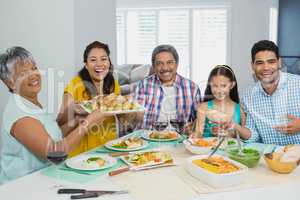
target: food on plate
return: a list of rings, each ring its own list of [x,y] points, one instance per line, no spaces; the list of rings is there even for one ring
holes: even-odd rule
[[[96,156],[98,157],[91,157],[86,160],[86,161],[87,164],[91,164],[96,162],[99,166],[100,167],[104,166],[106,162],[103,158]]]
[[[154,139],[176,139],[178,137],[178,133],[174,131],[154,131],[149,134],[149,138]]]
[[[241,154],[240,152],[239,154],[239,149],[236,147],[232,147],[234,148],[228,148],[227,150],[227,154],[230,159],[234,160],[243,164],[250,168],[255,167],[258,163],[260,159],[261,155],[260,151],[257,150],[253,148],[242,148]]]
[[[231,173],[240,170],[240,168],[234,164],[230,162],[219,156],[213,156],[209,158],[196,159],[192,161],[194,164],[210,172],[218,174]]]
[[[90,100],[84,101],[83,100],[80,104],[89,112],[93,112],[91,111],[98,109],[102,111],[114,111],[131,110],[135,110],[140,108],[140,107],[137,103],[133,101],[133,98],[129,95],[126,96],[116,95],[113,92],[112,94],[104,96],[97,96]]]
[[[159,164],[169,162],[171,163],[173,161],[172,157],[170,153],[165,151],[151,151],[147,152],[140,152],[128,155],[129,156],[124,156],[124,159],[130,163],[136,166],[152,164]]]
[[[299,165],[300,161],[300,145],[298,145],[292,144],[294,145],[289,145],[284,147],[284,148],[274,152],[270,153],[264,155],[264,158],[268,166],[274,171],[280,173],[289,173],[291,172]]]
[[[120,142],[112,144],[112,147],[117,148],[124,149],[128,149],[140,147],[144,144],[144,141],[139,137],[131,137],[133,138],[128,138],[120,141]]]

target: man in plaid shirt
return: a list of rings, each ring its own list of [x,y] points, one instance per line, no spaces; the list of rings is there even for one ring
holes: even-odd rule
[[[280,60],[277,46],[271,41],[264,40],[256,43],[254,45],[251,52],[252,56],[252,68],[258,81],[255,86],[248,89],[242,98],[242,102],[244,109],[247,114],[247,119],[246,126],[251,133],[250,141],[260,142],[279,145],[300,144],[300,76],[286,73],[280,71]]]
[[[178,62],[179,60],[177,51],[172,45],[160,45],[153,50],[152,57],[152,65],[154,70],[154,74],[139,82],[135,92],[135,98],[139,103],[145,107],[145,111],[143,119],[143,128],[148,129],[153,127],[153,123],[157,121],[166,121],[172,119],[185,122],[185,123],[192,122],[196,117],[196,111],[201,99],[200,90],[198,86],[193,82],[177,74]]]

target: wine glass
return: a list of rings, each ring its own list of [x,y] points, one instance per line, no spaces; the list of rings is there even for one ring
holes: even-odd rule
[[[183,134],[185,123],[183,120],[175,119],[170,119],[170,123],[171,125],[176,131],[177,132],[180,134]]]
[[[214,128],[215,129],[217,130],[217,134],[218,140],[219,142],[222,138],[227,136],[227,132],[225,131],[225,127],[228,120],[228,115],[225,113],[215,109],[213,109],[209,111],[209,114],[207,114],[207,117],[210,122],[211,123],[213,127],[212,128],[212,132]]]
[[[58,171],[59,167],[59,165],[65,161],[68,155],[67,152],[67,147],[66,142],[67,141],[63,140],[56,141],[50,138],[49,138],[47,142],[46,151],[46,155],[48,160],[53,164],[54,164],[54,174],[56,179],[60,179]],[[61,185],[57,185],[57,184],[53,187],[55,188],[62,187]]]
[[[164,121],[157,121],[153,123],[153,126],[156,131],[162,131],[166,129],[168,125],[168,122]]]

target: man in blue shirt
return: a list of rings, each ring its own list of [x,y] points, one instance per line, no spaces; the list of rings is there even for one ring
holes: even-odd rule
[[[295,144],[300,144],[300,76],[283,72],[280,70],[281,66],[281,61],[279,56],[278,47],[271,41],[264,40],[255,43],[251,50],[252,60],[252,69],[258,81],[255,86],[248,89],[242,97],[242,102],[244,109],[247,114],[247,118],[246,127],[250,130],[251,134],[249,141],[260,142],[270,144],[282,145]]]

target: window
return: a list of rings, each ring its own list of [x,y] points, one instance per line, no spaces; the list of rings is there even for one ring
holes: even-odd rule
[[[178,52],[179,56],[179,64],[178,73],[193,80],[198,84],[203,87],[211,69],[216,65],[228,63],[227,57],[229,59],[228,50],[228,41],[229,35],[228,31],[229,21],[229,11],[230,7],[228,4],[216,5],[209,4],[205,5],[199,3],[187,6],[180,6],[177,1],[177,6],[170,7],[170,5],[140,6],[135,5],[131,7],[129,6],[117,9],[117,64],[151,63],[151,57],[152,51],[158,44],[170,44],[174,46]]]

